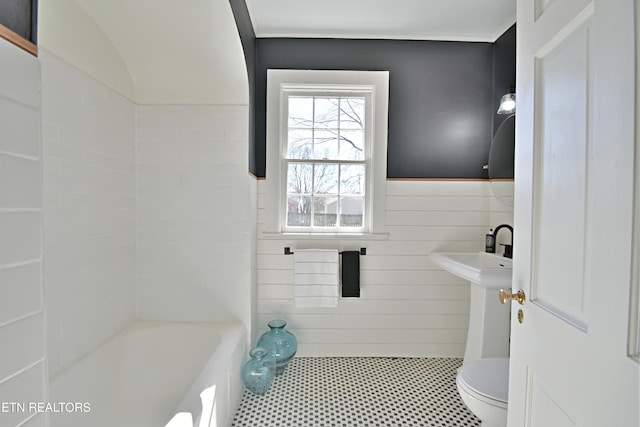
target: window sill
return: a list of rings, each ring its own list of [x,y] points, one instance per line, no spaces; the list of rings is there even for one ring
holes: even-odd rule
[[[275,232],[263,232],[259,237],[264,240],[389,240],[389,233],[311,233]]]

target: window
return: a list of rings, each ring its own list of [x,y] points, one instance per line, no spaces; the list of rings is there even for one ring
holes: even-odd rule
[[[370,234],[379,229],[376,212],[384,208],[384,187],[386,176],[386,140],[388,85],[388,72],[268,70],[267,128],[267,191],[270,204],[267,208],[274,231],[281,233],[328,234]]]
[[[285,144],[284,168],[286,175],[285,224],[287,229],[363,231],[367,218],[367,175],[370,146],[367,114],[371,109],[369,92],[331,92],[292,90],[284,89],[286,114],[281,115],[286,119],[287,130]]]

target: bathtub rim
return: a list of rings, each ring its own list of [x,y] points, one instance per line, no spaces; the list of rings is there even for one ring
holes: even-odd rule
[[[86,365],[88,359],[101,356],[96,354],[112,345],[116,346],[122,344],[117,341],[126,339],[128,335],[145,330],[166,327],[183,327],[188,328],[192,325],[211,327],[215,332],[217,344],[213,347],[201,366],[197,369],[198,373],[182,396],[176,396],[172,412],[166,415],[165,423],[169,422],[177,413],[187,410],[193,414],[195,420],[199,420],[202,414],[197,409],[202,409],[200,402],[200,391],[209,386],[211,381],[219,381],[225,385],[219,392],[226,393],[226,401],[230,402],[225,418],[233,417],[241,398],[241,394],[237,396],[230,396],[230,391],[234,385],[230,383],[240,381],[239,368],[242,364],[246,345],[245,341],[246,329],[240,321],[195,321],[135,320],[114,334],[90,351],[48,379],[48,387],[47,400],[54,398],[51,393],[53,384],[67,375],[78,365]],[[232,372],[234,369],[238,371],[236,375]]]

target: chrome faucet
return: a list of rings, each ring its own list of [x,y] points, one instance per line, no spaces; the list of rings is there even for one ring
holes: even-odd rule
[[[502,224],[498,226],[494,230],[493,234],[495,243],[496,241],[497,243],[497,235],[500,229],[505,228],[506,228],[510,231],[511,235],[511,244],[500,244],[505,247],[504,252],[504,257],[511,258],[512,258],[513,254],[513,227],[507,224]]]

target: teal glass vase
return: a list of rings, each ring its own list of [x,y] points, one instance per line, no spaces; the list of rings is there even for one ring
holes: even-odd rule
[[[242,380],[245,386],[252,392],[259,395],[263,395],[267,392],[275,378],[275,360],[271,355],[269,350],[259,347],[255,347],[249,354],[251,358],[242,366],[241,373]]]
[[[297,339],[292,333],[284,329],[287,323],[285,320],[269,320],[268,325],[271,330],[261,335],[256,346],[269,350],[275,358],[276,366],[276,375],[281,375],[285,369],[297,352]]]

